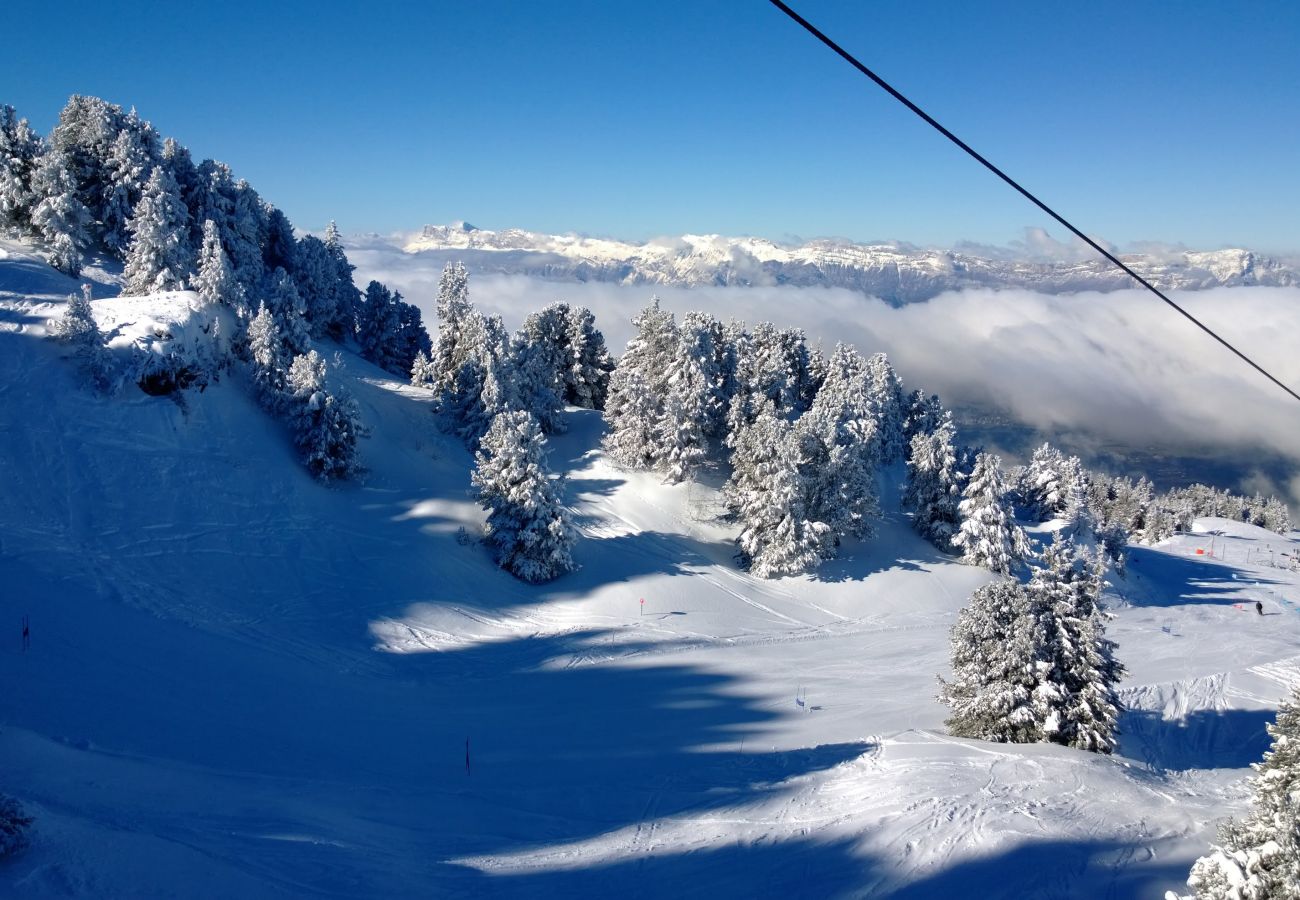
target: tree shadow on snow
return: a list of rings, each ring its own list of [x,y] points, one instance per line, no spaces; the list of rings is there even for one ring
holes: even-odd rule
[[[778,842],[767,841],[700,848],[686,852],[655,851],[649,846],[632,857],[577,868],[490,875],[467,869],[462,876],[475,897],[557,897],[792,898],[805,897],[832,898],[856,894],[871,877],[872,860],[855,855],[851,841],[818,841],[803,839]]]
[[[1057,900],[1061,898],[1095,898],[1109,900],[1142,900],[1162,896],[1164,891],[1184,889],[1190,861],[1157,861],[1147,842],[1057,840],[1022,844],[1002,853],[985,855],[956,864],[884,896],[889,900],[927,900],[966,897],[988,900]]]
[[[1128,710],[1121,716],[1118,751],[1122,756],[1147,764],[1157,771],[1178,771],[1191,769],[1244,768],[1260,760],[1270,744],[1265,725],[1274,720],[1276,712],[1268,710],[1197,710],[1178,720],[1166,720],[1158,710]]]
[[[433,792],[408,811],[412,825],[440,822],[436,851],[440,859],[522,851],[586,839],[682,814],[746,806],[786,791],[789,779],[832,768],[875,749],[864,741],[785,750],[763,743],[762,734],[790,713],[766,697],[745,695],[743,681],[730,675],[683,664],[598,665],[631,652],[663,650],[664,642],[602,642],[613,631],[589,630],[582,633],[483,643],[459,649],[387,656],[390,667],[424,702],[386,705],[404,715],[381,728],[401,735],[388,741],[372,728],[340,729],[339,740],[352,744],[369,769],[410,770],[404,782]],[[471,758],[469,775],[464,762],[467,738]]]
[[[1126,578],[1117,582],[1117,591],[1126,602],[1135,607],[1170,607],[1198,603],[1229,603],[1242,600],[1240,593],[1256,585],[1265,586],[1278,582],[1229,564],[1204,561],[1144,547],[1129,546]]]

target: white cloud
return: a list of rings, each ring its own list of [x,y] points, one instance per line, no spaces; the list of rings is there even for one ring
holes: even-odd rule
[[[1037,429],[1088,434],[1098,442],[1165,451],[1228,454],[1247,469],[1265,452],[1300,461],[1300,405],[1144,290],[1048,296],[1020,290],[956,292],[900,308],[843,289],[767,287],[740,288],[624,286],[606,283],[559,283],[521,276],[481,275],[471,281],[471,296],[480,310],[500,314],[514,328],[528,312],[559,299],[591,307],[614,352],[619,353],[632,332],[630,320],[655,292],[674,313],[700,308],[715,315],[803,328],[812,341],[852,343],[864,352],[886,351],[908,385],[939,393],[947,404],[995,404]],[[1227,288],[1180,294],[1175,298],[1288,384],[1300,386],[1300,359],[1292,349],[1300,329],[1300,288]],[[378,277],[422,308],[433,330],[433,300],[441,264],[373,245],[350,252],[361,281]]]

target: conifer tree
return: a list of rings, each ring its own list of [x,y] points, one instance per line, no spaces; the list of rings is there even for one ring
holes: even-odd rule
[[[876,419],[876,437],[882,462],[890,462],[903,458],[905,451],[905,398],[901,381],[884,353],[876,353],[866,361],[866,372],[868,397]]]
[[[1250,783],[1253,794],[1252,809],[1241,821],[1230,820],[1220,827],[1217,843],[1208,855],[1196,860],[1187,883],[1194,889],[1195,900],[1224,900],[1229,897],[1250,900],[1297,900],[1300,896],[1300,688],[1295,688],[1279,708],[1275,722],[1266,726],[1272,743],[1261,762],[1252,764],[1255,774]]]
[[[608,392],[610,375],[614,368],[614,363],[608,351],[603,334],[595,327],[595,319],[591,311],[583,307],[572,307],[569,311],[567,326],[568,365],[565,374],[565,402],[586,409],[603,410]]]
[[[130,239],[128,224],[142,195],[155,163],[142,141],[139,130],[124,127],[114,139],[106,167],[107,180],[103,198],[101,227],[105,246],[119,255],[124,252]]]
[[[305,304],[306,310],[305,318],[312,337],[322,337],[329,332],[337,317],[338,291],[337,264],[326,244],[314,235],[306,235],[298,242],[295,256],[297,269],[293,274],[295,284]]]
[[[977,588],[968,605],[960,611],[951,633],[952,680],[941,679],[940,700],[950,707],[949,732],[957,736],[999,742],[1027,743],[1042,740],[1045,715],[1035,662],[1046,656],[1045,640],[1028,591],[1015,580],[999,580]]]
[[[291,276],[283,268],[277,268],[269,278],[266,303],[274,319],[282,341],[290,357],[305,354],[310,347],[310,338],[305,318],[306,306]]]
[[[257,313],[249,323],[247,330],[248,347],[252,365],[254,386],[259,403],[268,411],[277,412],[282,408],[285,383],[285,356],[279,329],[271,312],[263,301]]]
[[[976,458],[975,467],[968,481],[959,508],[962,518],[960,529],[952,540],[953,545],[963,551],[962,561],[968,564],[981,566],[999,574],[1008,574],[1015,562],[1026,560],[1031,552],[1023,530],[1014,522],[1005,495],[998,456],[981,452]]]
[[[79,275],[82,263],[82,251],[89,243],[90,212],[78,196],[77,185],[71,172],[68,158],[63,151],[51,147],[42,157],[33,177],[33,191],[38,199],[31,215],[32,228],[47,246],[47,259],[51,266],[74,278]]]
[[[826,553],[826,545],[832,538],[828,525],[814,518],[807,502],[807,487],[800,473],[800,447],[792,425],[777,415],[774,402],[766,399],[758,408],[757,418],[748,427],[750,434],[748,442],[759,455],[748,461],[753,473],[745,479],[753,486],[739,497],[738,517],[741,530],[737,541],[753,575],[766,578],[805,572],[816,566]]]
[[[358,434],[358,413],[354,403],[347,396],[337,396],[327,390],[325,361],[313,350],[306,354],[295,357],[288,371],[286,381],[287,394],[285,401],[294,435],[295,444],[311,474],[325,481],[344,479],[356,473],[358,466],[356,443]]]
[[[189,214],[182,201],[175,181],[165,169],[157,166],[151,174],[132,218],[127,226],[132,235],[123,275],[125,282],[124,292],[130,295],[142,295],[160,291],[184,289],[186,280],[191,277],[194,267],[189,245]]]
[[[31,228],[31,213],[39,199],[34,186],[35,174],[44,149],[42,140],[30,127],[26,119],[18,119],[13,106],[0,105],[0,231],[9,228],[25,231]]]
[[[918,430],[912,435],[908,457],[908,477],[903,503],[914,511],[913,528],[939,549],[948,550],[952,547],[952,539],[960,528],[962,520],[960,505],[962,495],[953,440],[955,432],[950,413],[944,412],[941,424],[931,431]]]
[[[436,382],[436,373],[433,361],[422,351],[417,353],[411,369],[411,384],[417,387],[432,388]]]
[[[567,510],[561,503],[558,489],[545,468],[545,439],[537,422],[528,412],[509,410],[496,415],[481,441],[472,478],[480,503],[489,513],[486,527],[487,539],[500,566],[526,582],[543,583],[573,569],[572,550],[577,536]]]
[[[354,284],[352,274],[355,268],[348,260],[342,244],[341,236],[334,221],[332,219],[327,227],[324,241],[326,249],[334,263],[335,277],[333,319],[326,324],[326,331],[337,340],[353,332],[356,316],[356,307],[360,301],[361,293]]]
[[[364,300],[358,308],[356,332],[361,355],[382,368],[389,368],[395,361],[392,351],[400,326],[400,313],[393,295],[386,286],[377,281],[371,281],[367,287]]]
[[[622,448],[619,459],[625,465],[640,465],[630,460],[642,460],[645,467],[653,467],[660,459],[659,439],[664,433],[661,428],[670,367],[678,346],[678,330],[671,313],[661,309],[658,298],[654,297],[646,308],[633,320],[638,333],[629,343],[610,378],[609,392],[604,411],[608,427],[606,440],[610,445]],[[649,445],[638,449],[632,448],[630,437],[624,438],[624,431],[631,435],[650,435]]]
[[[198,268],[192,287],[205,302],[224,305],[242,313],[247,310],[247,300],[242,287],[237,280],[221,243],[216,225],[210,218],[203,224],[203,239]]]
[[[1110,753],[1113,749],[1120,705],[1115,686],[1125,671],[1114,657],[1114,643],[1105,637],[1104,622],[1099,603],[1103,574],[1099,563],[1077,548],[1072,540],[1060,537],[1044,551],[1041,567],[1036,570],[1027,588],[1033,602],[1046,651],[1034,661],[1041,681],[1037,693],[1045,711],[1041,726],[1045,740],[1094,752]]]
[[[462,263],[447,263],[440,277],[436,311],[439,322],[433,358],[436,374],[435,389],[455,394],[461,389],[455,382],[458,373],[470,355],[471,348],[465,342],[465,333],[474,312],[468,293],[468,272]]]

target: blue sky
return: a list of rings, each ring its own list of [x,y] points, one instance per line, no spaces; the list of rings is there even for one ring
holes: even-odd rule
[[[6,53],[0,56],[0,97],[46,132],[70,93],[95,94],[130,107],[202,156],[222,158],[302,227],[315,230],[334,217],[345,231],[388,231],[463,218],[483,227],[583,232],[637,239],[684,232],[895,239],[946,246],[962,240],[1004,244],[1048,220],[761,0],[641,3],[616,2],[265,3],[231,0],[195,11],[177,2],[32,4],[7,19]],[[798,0],[794,6],[982,152],[1090,233],[1120,244],[1149,239],[1205,247],[1244,245],[1275,253],[1300,251],[1300,3],[1033,3],[843,2]]]

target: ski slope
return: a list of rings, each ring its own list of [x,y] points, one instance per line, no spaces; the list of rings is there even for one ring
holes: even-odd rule
[[[1296,542],[1219,519],[1155,548],[1134,548],[1129,574],[1108,592],[1119,656],[1129,669],[1120,753],[1108,758],[1047,745],[996,745],[947,737],[935,694],[955,613],[989,574],[954,562],[911,534],[890,477],[881,532],[810,577],[755,581],[735,565],[732,529],[715,519],[717,473],[688,488],[612,467],[599,450],[600,415],[570,409],[569,432],[552,440],[551,468],[568,472],[566,496],[581,529],[577,571],[545,586],[527,586],[494,568],[484,547],[457,539],[484,520],[469,494],[470,454],[434,427],[430,397],[344,352],[344,375],[374,433],[361,447],[368,473],[359,484],[322,488],[296,463],[287,433],[258,410],[235,375],[180,404],[130,389],[109,400],[83,390],[63,347],[40,338],[74,285],[9,244],[0,245],[0,623],[0,790],[18,796],[38,819],[33,847],[0,868],[2,897],[1020,897],[1148,898],[1180,886],[1222,817],[1245,809],[1247,767],[1265,748],[1264,724],[1300,673],[1300,584],[1281,564]],[[31,649],[22,653],[18,622],[31,616]],[[96,299],[107,321],[120,300]]]

